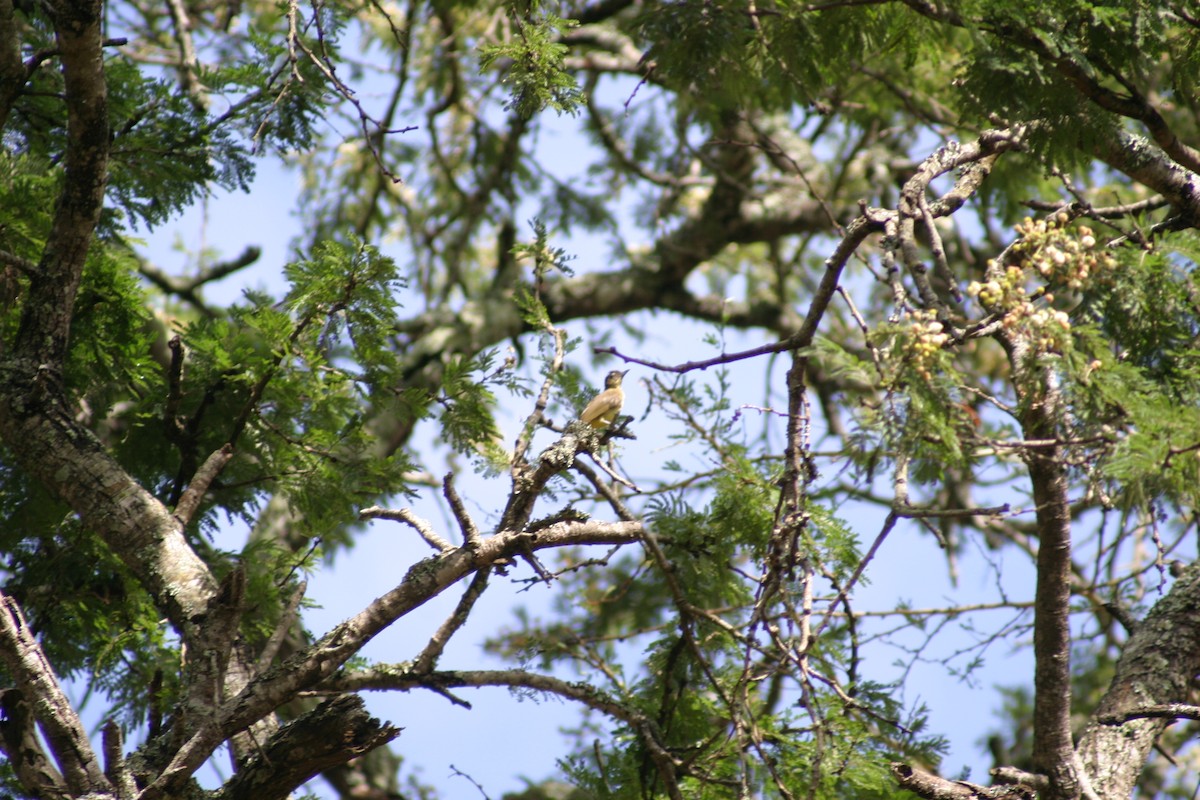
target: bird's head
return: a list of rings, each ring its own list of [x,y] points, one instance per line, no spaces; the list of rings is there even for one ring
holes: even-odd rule
[[[623,378],[628,372],[630,370],[621,371],[613,370],[608,373],[605,380],[605,388],[616,388],[621,386]]]

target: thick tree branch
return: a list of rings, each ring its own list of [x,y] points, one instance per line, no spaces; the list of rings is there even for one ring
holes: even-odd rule
[[[29,628],[16,601],[0,592],[0,656],[8,673],[12,676],[45,734],[66,785],[71,792],[79,794],[112,790],[80,720],[60,686],[52,668],[35,636]],[[45,774],[45,767],[38,768],[39,759],[30,759],[32,767]],[[27,723],[21,732],[23,740],[28,730]]]
[[[1177,578],[1167,595],[1157,602],[1128,640],[1117,663],[1114,676],[1091,721],[1080,738],[1078,749],[1082,763],[1099,795],[1104,798],[1127,798],[1131,796],[1149,753],[1160,735],[1178,714],[1165,718],[1143,713],[1144,709],[1164,704],[1179,704],[1189,699],[1193,677],[1200,669],[1200,561],[1187,566]]]
[[[184,538],[181,525],[158,499],[145,490],[108,455],[94,436],[75,421],[61,388],[48,372],[27,373],[19,363],[0,361],[0,438],[11,445],[23,468],[68,504],[91,530],[98,534],[138,578],[174,626],[186,635],[191,621],[202,617],[218,586],[215,579]]]
[[[62,66],[67,114],[67,135],[63,185],[55,209],[52,225],[38,268],[30,280],[28,300],[23,304],[20,324],[13,348],[15,356],[40,369],[43,365],[57,371],[65,358],[75,297],[85,261],[101,211],[107,179],[110,144],[106,79],[104,74],[99,0],[59,1],[50,4]]]
[[[1025,451],[1024,458],[1028,467],[1036,512],[1038,542],[1034,634],[1035,675],[1033,755],[1035,768],[1050,779],[1049,796],[1064,800],[1079,797],[1088,779],[1077,770],[1070,715],[1071,697],[1070,669],[1071,519],[1066,465],[1059,445]],[[1021,403],[1020,417],[1024,434],[1028,439],[1054,439],[1057,434],[1062,400],[1053,369],[1038,364],[1039,357],[1028,337],[1013,338],[1009,349]]]
[[[1194,227],[1200,226],[1200,175],[1179,165],[1146,138],[1120,131],[1103,139],[1096,146],[1095,155],[1108,165],[1161,195],[1182,214],[1188,225]]]
[[[343,694],[328,700],[279,729],[269,741],[243,765],[224,787],[222,796],[228,800],[284,800],[296,788],[320,772],[345,763],[393,740],[400,734],[400,730],[369,716],[365,710],[363,700],[356,695]]]
[[[35,796],[55,800],[68,798],[67,787],[62,775],[53,765],[45,752],[37,730],[37,725],[24,694],[20,689],[9,688],[0,690],[0,747],[17,778],[25,789]]]

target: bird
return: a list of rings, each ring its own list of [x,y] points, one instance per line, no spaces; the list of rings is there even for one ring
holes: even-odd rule
[[[605,388],[590,401],[580,416],[580,420],[594,429],[606,428],[613,423],[622,408],[625,396],[621,387],[623,378],[629,370],[621,371],[613,370],[608,373],[605,380]]]

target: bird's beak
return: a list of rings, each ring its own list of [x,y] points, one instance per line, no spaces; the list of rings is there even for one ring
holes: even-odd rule
[[[622,377],[623,377],[629,373],[630,369],[628,369],[622,372],[621,373]]]

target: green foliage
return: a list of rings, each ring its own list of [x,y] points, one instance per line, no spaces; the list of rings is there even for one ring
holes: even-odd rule
[[[150,355],[155,330],[146,307],[146,294],[137,278],[133,253],[119,246],[93,247],[76,299],[71,329],[71,343],[66,371],[69,386],[86,397],[94,415],[103,416],[131,394],[143,394],[148,388],[161,386],[159,370]]]
[[[711,119],[714,111],[742,106],[771,110],[807,105],[820,99],[868,54],[878,66],[893,62],[898,69],[911,69],[917,49],[932,57],[931,42],[922,35],[922,21],[903,11],[886,6],[850,9],[831,6],[820,13],[807,13],[787,3],[771,9],[757,9],[733,2],[714,2],[695,7],[680,3],[650,4],[638,20],[637,31],[649,44],[647,59],[653,61],[656,74],[684,97],[686,106]],[[888,101],[880,93],[865,92],[861,100],[874,112]]]
[[[572,277],[574,273],[568,263],[576,258],[563,248],[551,246],[549,232],[546,224],[541,219],[533,218],[529,223],[534,230],[535,236],[534,242],[529,244],[520,243],[513,247],[512,254],[518,258],[528,259],[532,264],[535,283],[539,285],[552,273],[556,272]]]
[[[252,653],[272,636],[304,574],[355,544],[363,506],[417,493],[411,477],[468,458],[488,491],[506,492],[510,458],[497,419],[529,419],[522,442],[544,436],[529,387],[550,385],[548,418],[571,417],[599,386],[569,354],[584,344],[648,364],[632,394],[649,394],[648,410],[600,461],[639,487],[594,486],[583,468],[554,476],[535,515],[543,520],[642,519],[649,533],[639,542],[546,550],[494,566],[520,583],[534,562],[551,601],[496,632],[486,647],[510,666],[576,677],[608,722],[585,721],[566,769],[580,797],[663,797],[662,753],[672,759],[684,797],[892,797],[891,759],[938,765],[945,743],[926,729],[924,709],[874,659],[880,645],[903,651],[902,676],[934,659],[931,637],[969,611],[921,612],[916,601],[861,615],[856,593],[896,563],[865,562],[860,543],[878,534],[851,503],[920,513],[890,521],[942,534],[951,584],[962,560],[981,556],[1007,594],[1011,555],[1036,549],[1037,513],[965,514],[1029,494],[1022,462],[1050,436],[1070,475],[1076,631],[1075,713],[1082,722],[1108,689],[1123,641],[1103,603],[1140,610],[1169,558],[1191,559],[1200,482],[1200,319],[1195,266],[1200,250],[1184,183],[1167,191],[1128,163],[1098,164],[1118,132],[1144,135],[1141,156],[1196,139],[1200,57],[1185,6],[1147,0],[923,3],[513,3],[188,5],[200,62],[191,74],[167,11],[115,1],[105,20],[134,43],[104,50],[112,135],[105,209],[75,295],[63,401],[102,450],[171,510],[209,456],[231,446],[234,458],[209,486],[184,537],[218,580],[245,570],[241,643]],[[20,440],[0,450],[0,570],[61,676],[87,684],[129,728],[178,701],[183,660],[175,635],[130,572],[63,501],[24,472]],[[261,155],[303,170],[301,256],[228,308],[197,300],[203,282],[161,298],[143,287],[129,229],[161,226],[217,188],[247,189]],[[65,180],[66,86],[47,10],[18,2],[23,83],[11,97],[0,147],[0,359],[19,327]],[[911,194],[930,152],[963,155],[982,129],[1019,127],[1025,136]],[[820,332],[803,356],[803,414],[788,421],[787,345],[817,310]],[[1005,711],[1014,766],[1026,765],[1031,696],[1014,690]],[[804,487],[794,506],[781,502],[797,478],[781,458],[798,426]],[[832,258],[856,218],[870,229],[836,277]],[[1194,159],[1182,144],[1154,165],[1177,179]],[[1021,426],[1053,390],[1056,416],[1033,432]],[[698,369],[679,363],[755,349],[761,356]],[[984,647],[969,645],[947,674],[979,669]],[[1021,626],[984,630],[962,622],[962,630],[991,646]],[[253,529],[244,547],[225,544],[230,521]],[[1152,552],[1157,563],[1142,572],[1122,566]],[[516,221],[531,217],[532,236],[519,243]],[[343,677],[369,663],[360,655],[342,666]],[[1145,793],[1179,794],[1161,780]]]
[[[1095,322],[1105,336],[1121,352],[1121,360],[1142,370],[1148,379],[1164,386],[1169,394],[1182,401],[1188,401],[1195,390],[1197,364],[1193,344],[1200,331],[1200,311],[1196,307],[1192,282],[1196,273],[1197,239],[1193,232],[1174,235],[1153,252],[1122,250],[1120,267],[1113,271],[1111,280],[1083,297],[1080,308],[1084,317]]]
[[[585,98],[576,81],[563,67],[563,59],[569,49],[558,41],[558,36],[579,24],[573,20],[560,18],[551,13],[539,13],[540,2],[529,0],[527,13],[521,14],[515,11],[510,15],[514,36],[504,43],[482,46],[479,51],[481,73],[497,68],[503,72],[503,82],[511,87],[510,98],[504,107],[525,120],[549,107],[560,113],[574,114]]]
[[[1095,456],[1095,478],[1105,480],[1126,508],[1164,498],[1188,507],[1200,500],[1196,487],[1200,484],[1200,410],[1200,356],[1192,345],[1200,331],[1200,311],[1194,301],[1194,263],[1182,257],[1194,239],[1191,235],[1174,237],[1182,251],[1121,251],[1121,263],[1110,280],[1084,293],[1074,314],[1092,323],[1075,327],[1078,353],[1071,360],[1069,389],[1079,438],[1101,437],[1109,446]]]
[[[509,458],[500,439],[500,433],[492,412],[497,399],[488,385],[490,380],[484,376],[495,366],[495,352],[487,351],[472,359],[455,358],[445,365],[441,396],[437,398],[442,410],[438,418],[442,435],[457,451],[470,455],[475,463],[477,470],[492,475],[497,474],[507,466]]]
[[[717,508],[717,513],[724,525],[710,528],[712,507],[702,512],[689,508],[680,496],[653,499],[648,508],[647,519],[654,531],[668,543],[667,551],[678,572],[678,584],[690,602],[701,606],[734,604],[746,600],[746,587],[731,568],[741,558],[738,538],[755,537],[761,540],[768,532],[752,527],[753,517],[743,526],[725,516],[734,500],[727,496]]]
[[[812,547],[824,566],[839,583],[846,580],[862,559],[857,536],[848,523],[820,504],[812,503],[806,507],[814,530]]]
[[[214,131],[229,130],[238,134],[242,141],[256,143],[282,150],[307,147],[313,142],[314,127],[320,120],[327,96],[324,75],[309,59],[292,59],[285,38],[274,30],[252,26],[247,32],[247,43],[251,49],[251,56],[199,68],[199,79],[215,93],[244,94],[243,103],[229,125],[214,126]]]
[[[247,152],[225,128],[210,129],[205,111],[166,80],[148,80],[138,65],[117,59],[108,66],[110,112],[113,132],[109,189],[115,205],[126,213],[135,228],[141,221],[151,228],[160,225],[207,194],[211,182],[228,189],[247,190],[255,172]]]
[[[60,184],[60,173],[51,168],[48,161],[38,156],[15,153],[0,149],[0,245],[5,251],[30,262],[36,262],[40,256],[41,249],[49,233],[54,198]],[[5,305],[5,320],[15,320],[16,305]]]
[[[930,313],[918,312],[905,322],[880,324],[875,329],[871,343],[876,349],[878,363],[873,365],[832,343],[818,341],[814,350],[823,365],[851,385],[865,389],[878,382],[888,389],[879,408],[864,407],[855,415],[862,428],[856,439],[862,463],[873,469],[881,463],[902,459],[910,465],[913,478],[920,483],[937,483],[943,478],[947,469],[963,468],[970,462],[969,454],[962,444],[961,435],[969,420],[961,399],[962,376],[956,367],[951,351],[944,347],[949,337]]]
[[[294,262],[286,267],[285,275],[292,287],[285,302],[288,309],[303,327],[316,326],[311,341],[315,349],[304,354],[308,359],[323,359],[335,364],[347,359],[364,371],[353,384],[368,395],[384,390],[395,369],[396,360],[390,337],[394,331],[397,318],[395,295],[408,283],[399,273],[393,260],[381,255],[377,248],[352,239],[349,243],[326,241],[317,245],[311,259]],[[348,382],[357,377],[347,371],[343,376]]]

